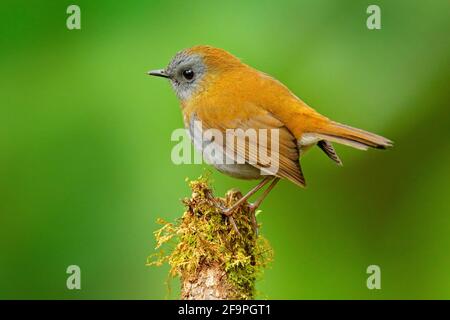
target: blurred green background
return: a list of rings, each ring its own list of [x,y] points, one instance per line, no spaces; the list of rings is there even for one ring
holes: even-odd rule
[[[168,267],[145,267],[146,257],[153,252],[157,216],[171,221],[182,215],[183,208],[179,200],[190,193],[184,178],[196,178],[205,171],[202,165],[175,166],[171,161],[171,132],[183,125],[178,103],[167,81],[146,76],[146,70],[163,67],[178,50],[198,44],[208,44],[226,49],[253,66],[280,79],[310,105],[335,120],[385,135],[395,141],[395,148],[386,152],[362,152],[337,145],[345,167],[337,167],[317,149],[306,155],[302,162],[309,188],[303,190],[284,180],[263,205],[261,233],[272,242],[276,259],[258,284],[259,298],[286,299],[311,299],[450,298],[450,162],[449,61],[450,1],[260,1],[75,1],[81,8],[82,29],[70,31],[66,29],[66,9],[71,1],[1,1],[0,18],[0,298],[165,299]],[[215,192],[220,195],[234,186],[248,191],[255,183],[238,181],[213,172]],[[82,291],[66,290],[66,267],[74,263],[82,267]],[[382,30],[371,31],[366,28],[367,5],[378,4],[382,11]],[[381,266],[382,290],[366,289],[366,267],[372,264]],[[171,298],[177,298],[178,282],[173,281]]]

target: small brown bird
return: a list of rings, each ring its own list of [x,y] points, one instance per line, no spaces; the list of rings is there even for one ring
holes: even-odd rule
[[[278,169],[272,171],[262,163],[260,155],[255,153],[261,148],[270,155],[271,140],[265,146],[257,140],[253,149],[251,141],[242,148],[236,143],[230,148],[221,147],[226,160],[242,157],[244,163],[236,161],[230,163],[213,157],[207,160],[220,171],[234,177],[244,179],[263,179],[260,183],[230,208],[224,210],[224,214],[230,217],[234,209],[264,186],[271,182],[259,199],[251,206],[254,211],[282,177],[300,186],[305,186],[305,179],[302,172],[299,160],[302,155],[313,146],[317,145],[327,156],[339,165],[343,164],[333,148],[332,142],[338,143],[363,150],[370,148],[384,149],[392,146],[392,142],[384,137],[365,131],[335,122],[317,112],[296,96],[285,86],[274,78],[243,63],[236,57],[224,50],[208,46],[196,46],[178,52],[165,69],[150,71],[149,75],[168,78],[181,104],[185,125],[189,130],[195,146],[200,150],[210,144],[218,144],[215,140],[202,137],[197,142],[194,133],[197,123],[201,123],[202,129],[215,129],[224,134],[230,129],[258,129],[278,130],[278,150],[276,155],[279,163]],[[257,161],[250,161],[253,156]]]

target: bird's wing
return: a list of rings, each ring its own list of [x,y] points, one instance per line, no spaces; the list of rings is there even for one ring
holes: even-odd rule
[[[245,112],[234,112],[233,118],[229,116],[231,111],[224,114],[217,113],[217,109],[211,108],[199,108],[197,116],[202,122],[203,129],[218,129],[228,137],[227,150],[225,150],[226,155],[234,159],[239,158],[259,169],[266,174],[273,175],[278,177],[285,178],[300,186],[305,186],[305,180],[299,162],[299,154],[295,137],[283,124],[269,112],[255,106],[246,106]],[[248,135],[252,135],[253,131],[256,135],[257,139],[247,139]],[[234,143],[230,143],[230,137],[234,137]],[[244,143],[238,143],[239,138]],[[259,129],[267,129],[262,131]]]

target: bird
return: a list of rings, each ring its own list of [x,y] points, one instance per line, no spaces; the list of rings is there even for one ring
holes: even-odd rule
[[[165,69],[151,70],[146,74],[168,79],[180,103],[184,124],[196,149],[202,151],[207,146],[215,146],[223,154],[206,160],[221,172],[238,179],[261,180],[258,184],[230,207],[223,209],[223,214],[228,216],[236,229],[232,214],[241,204],[265,186],[269,184],[260,197],[250,206],[253,224],[257,231],[255,211],[280,179],[285,179],[301,187],[306,185],[300,162],[301,157],[315,145],[339,166],[343,164],[334,147],[333,142],[362,150],[370,148],[385,149],[392,147],[393,142],[382,136],[334,121],[319,113],[294,94],[289,88],[273,77],[244,63],[240,59],[223,49],[205,45],[198,45],[177,52]],[[275,139],[271,136],[264,147],[258,139],[243,146],[235,143],[228,149],[221,145],[214,139],[194,134],[200,123],[202,130],[212,129],[224,134],[230,130],[277,130],[278,150],[273,148],[278,160],[278,167],[271,171],[254,150],[260,148],[269,153],[271,148],[267,146]],[[224,157],[233,159],[234,161],[222,161]],[[236,157],[240,157],[241,161],[235,161]],[[257,161],[250,161],[253,157]]]

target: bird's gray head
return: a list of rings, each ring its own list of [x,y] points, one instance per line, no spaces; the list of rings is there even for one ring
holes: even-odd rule
[[[198,88],[203,77],[206,71],[206,66],[201,56],[197,54],[189,53],[184,50],[177,53],[165,69],[155,70],[149,71],[148,74],[154,76],[164,77],[169,79],[176,94],[179,99],[182,100],[188,99]]]

